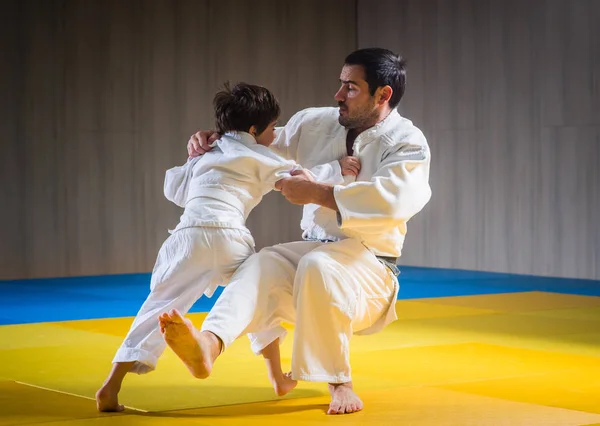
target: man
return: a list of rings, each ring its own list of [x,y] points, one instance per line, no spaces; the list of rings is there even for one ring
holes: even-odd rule
[[[431,197],[429,183],[430,152],[423,133],[395,110],[405,90],[405,63],[400,57],[385,49],[374,48],[355,51],[346,58],[340,77],[341,87],[334,96],[340,108],[311,108],[297,113],[279,133],[273,147],[281,154],[309,168],[319,165],[324,178],[313,181],[304,173],[280,181],[277,186],[290,202],[305,206],[301,224],[304,241],[281,244],[266,248],[249,258],[237,271],[204,322],[200,333],[174,310],[160,319],[165,339],[195,376],[207,378],[218,355],[241,335],[249,333],[254,353],[260,353],[269,344],[286,336],[281,321],[295,322],[292,362],[292,379],[328,383],[331,396],[329,414],[351,413],[362,409],[363,403],[353,390],[349,360],[349,342],[352,334],[370,334],[378,331],[397,318],[394,309],[398,290],[396,258],[400,256],[409,220],[424,207]],[[209,149],[210,132],[198,132],[188,143],[189,155],[199,155]],[[357,174],[356,179],[342,175],[349,170]],[[334,185],[318,183],[326,180]]]

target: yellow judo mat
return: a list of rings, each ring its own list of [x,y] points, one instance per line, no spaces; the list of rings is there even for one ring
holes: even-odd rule
[[[146,375],[128,375],[119,398],[128,408],[125,412],[112,414],[97,413],[93,396],[108,372],[113,355],[128,330],[132,318],[74,321],[0,326],[0,426],[37,424],[64,425],[289,425],[334,424],[498,426],[600,425],[600,297],[534,292],[521,293],[418,299],[397,302],[397,311],[400,319],[375,336],[354,336],[351,357],[355,388],[365,403],[364,411],[350,415],[330,416],[325,414],[329,399],[325,384],[300,382],[297,388],[284,398],[277,398],[271,389],[262,359],[251,354],[247,337],[240,339],[220,357],[210,379],[195,380],[168,348],[155,371]],[[291,334],[282,346],[284,368],[290,367]],[[205,314],[191,314],[190,318],[199,326]]]

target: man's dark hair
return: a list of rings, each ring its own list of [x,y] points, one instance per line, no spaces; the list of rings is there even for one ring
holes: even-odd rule
[[[280,107],[278,102],[272,93],[266,88],[241,82],[231,88],[228,81],[222,90],[216,94],[213,101],[217,131],[222,134],[228,131],[241,131],[248,132],[251,126],[255,126],[259,135],[263,132],[271,122],[275,121],[280,116]]]
[[[373,96],[377,88],[388,85],[392,88],[393,92],[392,96],[389,101],[390,108],[395,108],[399,103],[405,92],[406,78],[406,62],[401,56],[396,54],[389,50],[381,48],[367,48],[357,50],[348,55],[345,60],[345,65],[362,65],[365,71],[365,79],[368,83],[370,95]]]

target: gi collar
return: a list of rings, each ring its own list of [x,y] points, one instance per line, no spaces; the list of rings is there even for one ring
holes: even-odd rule
[[[361,149],[372,142],[383,133],[384,133],[389,125],[393,123],[400,118],[400,115],[395,107],[384,119],[375,125],[364,131],[357,136],[354,142],[353,147],[354,155],[358,155]]]
[[[228,131],[230,132],[225,132],[223,136],[225,136],[236,141],[241,143],[246,146],[250,147],[251,146],[257,145],[256,139],[250,134],[246,132],[240,131]]]

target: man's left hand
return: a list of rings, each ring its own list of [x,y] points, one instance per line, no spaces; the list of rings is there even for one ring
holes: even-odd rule
[[[334,195],[334,187],[330,185],[315,182],[311,173],[305,170],[297,170],[290,173],[293,177],[282,179],[276,183],[276,188],[285,196],[287,200],[293,204],[301,205],[310,204],[317,204],[336,211],[339,211]]]
[[[313,202],[314,184],[314,180],[311,174],[303,169],[301,170],[295,170],[290,173],[292,177],[279,180],[275,186],[286,198],[290,203],[300,205],[309,204]]]
[[[308,181],[314,182],[314,179],[313,174],[306,169],[295,169],[297,170],[293,170],[289,173],[293,176],[299,176],[303,178]]]

